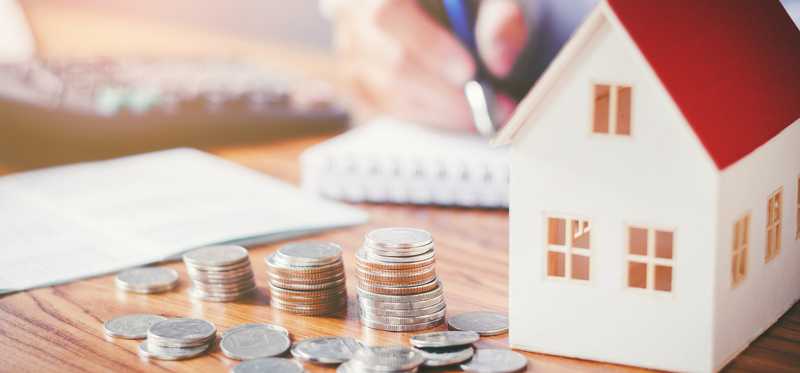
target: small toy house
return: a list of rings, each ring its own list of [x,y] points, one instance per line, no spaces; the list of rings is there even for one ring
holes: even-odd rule
[[[609,0],[599,3],[523,101],[495,142],[511,144],[510,257],[510,340],[512,347],[537,352],[676,371],[715,371],[722,368],[800,299],[800,33],[778,1],[744,0],[716,1],[675,0],[671,1]]]

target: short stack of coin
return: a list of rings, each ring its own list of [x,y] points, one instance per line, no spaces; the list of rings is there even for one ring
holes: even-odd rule
[[[413,331],[431,328],[444,322],[446,308],[442,287],[435,270],[435,252],[433,239],[429,232],[423,230],[410,228],[384,228],[371,231],[366,235],[363,247],[356,254],[358,285],[358,297],[362,324],[371,328],[389,331]]]
[[[217,246],[211,246],[193,250],[182,256],[193,285],[190,294],[193,298],[209,301],[224,302],[240,299],[255,290],[256,286],[247,250],[240,246],[230,245],[221,245]]]
[[[151,325],[147,332],[147,340],[139,344],[139,353],[141,357],[165,360],[180,360],[195,357],[203,354],[209,349],[215,340],[216,332],[214,325],[204,320],[188,318],[178,318],[159,321]]]
[[[274,308],[298,314],[312,316],[336,313],[346,306],[347,299],[345,278],[341,247],[333,243],[306,241],[287,244],[278,249],[275,253],[265,258],[271,297],[270,303]]]

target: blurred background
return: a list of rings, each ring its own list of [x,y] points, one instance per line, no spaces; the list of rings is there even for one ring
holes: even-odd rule
[[[12,0],[0,0],[0,158],[0,162],[18,170],[115,156],[177,146],[199,146],[260,141],[319,132],[341,131],[347,123],[347,114],[334,99],[331,82],[335,77],[332,60],[330,24],[319,13],[317,0],[278,1],[248,0],[230,2],[188,1]]]

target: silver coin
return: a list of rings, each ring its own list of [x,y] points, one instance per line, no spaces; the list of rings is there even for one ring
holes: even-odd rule
[[[155,267],[143,267],[141,268],[135,268],[123,271],[116,276],[115,281],[118,288],[127,291],[149,293],[167,291],[177,286],[178,274],[175,270],[169,268]]]
[[[261,358],[245,361],[235,366],[231,371],[233,373],[303,373],[305,371],[301,364],[290,359],[284,358],[266,357],[268,358]]]
[[[190,251],[183,255],[183,260],[189,264],[214,267],[215,266],[224,266],[239,263],[249,259],[248,254],[246,249],[240,246],[234,245],[219,245],[215,246],[210,246],[197,249]]]
[[[438,332],[433,332],[415,335],[410,338],[410,342],[412,346],[420,348],[435,348],[461,346],[473,344],[479,340],[480,336],[477,332],[471,331],[436,331]]]
[[[471,360],[467,363],[461,365],[462,370],[469,372],[492,373],[508,373],[520,371],[527,366],[528,360],[522,355],[514,351],[501,349],[478,349],[475,353]]]
[[[291,243],[284,245],[277,250],[278,259],[290,265],[303,266],[316,266],[328,264],[338,261],[341,257],[342,249],[338,244],[326,242],[305,241]]]
[[[427,367],[439,367],[452,365],[462,363],[473,357],[475,349],[470,346],[459,346],[457,347],[436,348],[422,349],[422,348],[416,350],[421,353],[425,359],[425,363],[423,365]]]
[[[163,316],[148,314],[131,314],[120,316],[107,321],[103,324],[104,332],[107,336],[128,339],[142,339],[146,338],[148,329],[155,323],[167,319]]]
[[[380,347],[367,347],[357,350],[350,362],[352,367],[358,369],[369,369],[370,371],[387,372],[410,370],[419,367],[425,361],[420,353],[410,348],[402,346],[382,346]]]
[[[405,325],[388,324],[362,317],[359,321],[362,325],[372,329],[394,332],[408,332],[424,330],[432,328],[441,324],[445,319],[440,319],[429,322],[418,324],[403,324]]]
[[[430,291],[423,293],[407,295],[387,295],[370,292],[359,288],[358,293],[359,297],[378,302],[413,302],[427,300],[443,295],[443,289],[440,281],[437,287]]]
[[[155,347],[148,341],[140,343],[138,350],[141,357],[150,359],[169,360],[183,360],[199,356],[206,352],[210,348],[210,344],[205,344],[200,346],[187,348]]]
[[[428,315],[412,317],[397,317],[376,315],[368,313],[365,309],[361,308],[360,311],[360,316],[369,320],[372,321],[384,324],[397,325],[406,325],[419,324],[442,320],[446,313],[446,306],[440,310]]]
[[[361,297],[360,294],[357,298],[359,305],[363,305],[368,307],[381,309],[384,310],[411,310],[427,308],[444,302],[444,298],[440,295],[430,299],[405,302],[387,302],[377,301],[367,298]]]
[[[351,359],[355,352],[364,347],[358,340],[348,337],[329,336],[323,337],[307,339],[297,343],[291,348],[291,354],[296,358],[315,363],[326,364],[334,364],[346,362]]]
[[[391,228],[385,228],[373,230],[368,233],[365,238],[365,242],[368,246],[386,248],[398,248],[398,249],[419,247],[431,243],[433,239],[430,233],[422,229],[410,228],[395,227]]]
[[[508,316],[499,313],[483,311],[477,311],[459,314],[448,318],[448,324],[451,329],[465,331],[472,331],[476,332],[482,336],[490,336],[502,334],[508,332]]]
[[[373,307],[366,304],[359,303],[359,307],[363,309],[365,313],[372,315],[379,316],[409,318],[422,317],[431,315],[446,308],[446,304],[443,302],[431,306],[423,308],[407,310],[386,309],[378,307]]]
[[[216,330],[213,324],[205,320],[188,318],[177,318],[175,319],[169,319],[157,322],[150,327],[147,334],[148,339],[155,340],[162,344],[186,345],[209,340],[215,336]]]
[[[220,348],[224,354],[230,358],[240,360],[247,360],[265,357],[271,357],[279,355],[287,351],[292,344],[287,334],[269,327],[248,327],[226,334],[220,343]]]
[[[238,331],[242,329],[253,328],[265,328],[278,331],[284,333],[288,336],[290,335],[289,331],[285,328],[277,325],[264,323],[244,323],[246,324],[241,324],[234,327],[228,329],[222,333],[222,338],[231,333]]]
[[[362,262],[377,262],[383,264],[390,264],[402,265],[406,263],[413,263],[427,261],[435,257],[435,250],[431,249],[422,254],[411,257],[389,257],[376,255],[370,251],[365,250],[362,246],[357,252],[357,255]]]

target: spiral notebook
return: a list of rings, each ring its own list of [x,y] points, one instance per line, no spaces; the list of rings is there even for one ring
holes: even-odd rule
[[[328,141],[310,148],[301,155],[302,186],[304,190],[330,198],[355,202],[427,204],[470,207],[504,208],[508,206],[508,186],[509,174],[508,149],[491,147],[486,139],[471,134],[440,131],[388,118],[382,118],[353,129]]]

